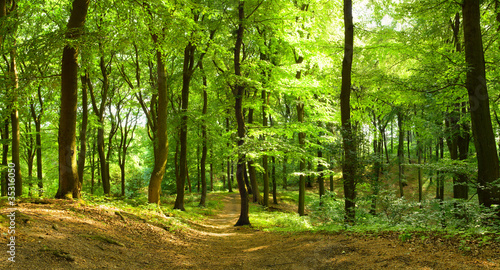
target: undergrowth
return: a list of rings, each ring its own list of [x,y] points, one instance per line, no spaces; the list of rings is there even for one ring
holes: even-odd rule
[[[484,245],[491,242],[500,242],[500,224],[497,214],[499,209],[479,206],[477,203],[457,200],[442,201],[434,200],[428,200],[420,203],[408,201],[402,198],[387,194],[378,197],[376,214],[371,214],[370,210],[372,206],[372,197],[360,198],[357,202],[355,225],[347,225],[344,221],[344,198],[338,198],[335,193],[327,192],[320,201],[317,194],[309,194],[310,200],[307,206],[309,210],[308,215],[301,217],[296,213],[276,212],[269,212],[262,206],[252,205],[250,211],[250,219],[253,226],[265,231],[288,232],[328,232],[332,233],[349,232],[364,234],[395,233],[399,235],[399,240],[404,242],[416,237],[423,237],[430,232],[436,234],[453,237],[457,236],[464,241],[475,239]],[[293,192],[285,191],[280,194],[283,199],[279,203],[288,203],[296,205],[297,195]]]

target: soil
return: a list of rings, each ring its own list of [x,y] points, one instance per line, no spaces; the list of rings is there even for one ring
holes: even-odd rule
[[[189,221],[189,229],[172,232],[168,229],[127,212],[117,213],[117,209],[106,207],[91,207],[73,202],[50,200],[39,203],[20,203],[16,217],[16,252],[15,263],[8,262],[5,250],[1,254],[0,269],[500,269],[500,252],[497,245],[485,245],[467,250],[461,250],[457,241],[428,237],[425,241],[403,242],[394,234],[365,235],[349,233],[279,233],[265,232],[249,227],[233,227],[239,214],[239,194],[227,194],[222,197],[224,209],[202,222]],[[7,243],[6,221],[1,219],[1,243]],[[0,213],[4,220],[8,213],[5,206]]]

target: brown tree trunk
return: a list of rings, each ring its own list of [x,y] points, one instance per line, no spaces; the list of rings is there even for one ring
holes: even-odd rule
[[[268,160],[268,156],[264,155],[262,159],[262,163],[264,171],[263,174],[263,204],[265,207],[269,207],[269,175]],[[262,94],[261,96],[263,104],[262,107],[263,123],[263,128],[267,127],[268,124],[266,112],[268,104],[269,98],[266,90],[262,90]],[[265,142],[265,136],[262,136],[262,138]]]
[[[228,192],[232,193],[233,192],[232,187],[233,180],[232,171],[232,167],[231,160],[230,156],[228,156],[227,165],[227,178],[228,188]],[[230,132],[229,131],[230,124],[229,121],[229,117],[226,117],[226,133]],[[229,152],[231,143],[228,140],[227,145],[227,149]],[[229,115],[229,110],[227,111],[228,115]]]
[[[180,159],[179,178],[176,179],[176,200],[173,208],[185,211],[184,204],[184,194],[185,182],[187,174],[187,122],[188,118],[187,114],[189,98],[189,88],[194,66],[194,58],[195,46],[189,42],[186,46],[184,52],[183,75],[181,98],[181,109],[180,138]]]
[[[324,176],[324,172],[323,174],[324,168],[323,164],[321,160],[323,157],[323,153],[321,148],[319,148],[317,152],[317,156],[320,160],[318,163],[317,167],[318,175],[319,195],[321,201],[322,196],[325,195]],[[318,143],[320,145],[321,145],[319,141]]]
[[[159,204],[160,202],[161,182],[162,182],[166,167],[168,155],[168,136],[167,132],[168,102],[165,67],[162,58],[162,53],[158,50],[156,51],[157,65],[157,80],[158,94],[157,117],[154,133],[154,154],[155,160],[154,167],[152,172],[148,189],[148,202]],[[153,40],[156,45],[158,39],[157,35],[153,35]]]
[[[39,197],[42,197],[44,193],[43,179],[42,160],[42,155],[41,132],[41,118],[43,114],[44,110],[43,103],[41,96],[41,87],[39,87],[38,90],[38,98],[39,100],[40,110],[37,116],[35,121],[36,139],[36,149],[37,169],[38,189],[39,193]]]
[[[300,216],[305,216],[305,189],[306,183],[305,185],[306,179],[304,174],[306,166],[304,158],[301,158],[299,166],[300,175],[299,178],[299,195],[298,208],[298,212]],[[303,124],[304,120],[304,103],[299,100],[296,106],[297,112],[298,122]],[[304,148],[305,144],[305,132],[299,132],[298,136],[300,148]],[[295,77],[300,80],[300,70]]]
[[[86,152],[87,149],[86,144],[86,140],[88,120],[88,105],[87,90],[87,86],[89,82],[89,77],[87,72],[85,75],[81,76],[82,92],[82,119],[80,133],[80,151],[78,157],[78,189],[82,189]]]
[[[76,198],[80,198],[80,191],[78,188],[78,176],[76,160],[76,124],[78,91],[78,49],[73,45],[66,45],[63,51],[61,80],[61,104],[59,124],[59,188],[55,198],[66,198],[71,197]],[[66,38],[71,39],[76,39],[81,35],[81,31],[84,25],[90,0],[73,0],[73,6],[67,28]]]
[[[403,127],[403,113],[402,113],[400,108],[397,113],[398,131],[398,148],[397,152],[398,158],[398,166],[399,170],[398,177],[400,196],[401,197],[405,196],[404,195],[404,190],[405,182],[403,178],[404,178],[404,168],[402,164],[404,160],[404,141],[405,133]]]
[[[236,175],[240,197],[241,206],[239,219],[235,225],[236,226],[250,225],[249,216],[249,202],[248,195],[243,176],[245,164],[245,155],[241,153],[238,156],[237,170]],[[236,84],[234,87],[233,94],[235,98],[235,115],[237,123],[238,139],[238,147],[240,148],[244,145],[245,128],[244,118],[242,108],[243,95],[245,87],[237,80]],[[238,77],[242,77],[240,55],[243,41],[245,13],[244,10],[244,1],[240,0],[238,6],[238,26],[234,52],[234,63],[235,75]]]
[[[356,141],[351,121],[350,106],[351,82],[351,75],[353,55],[353,46],[354,30],[352,18],[352,0],[344,0],[344,18],[345,32],[344,57],[342,67],[342,83],[340,99],[341,109],[342,135],[343,139],[344,159],[344,163],[342,167],[344,187],[345,205],[345,219],[347,223],[354,223],[355,219],[356,179],[357,155]]]
[[[208,149],[207,148],[207,127],[205,121],[206,120],[202,120],[202,126],[201,124],[202,132],[202,148],[201,165],[200,163],[201,169],[201,181],[202,191],[199,206],[204,207],[206,206],[207,187],[206,176],[206,161]],[[208,103],[207,83],[207,79],[206,75],[202,71],[203,95],[203,104],[202,113],[205,117],[207,115]],[[203,66],[203,62],[200,62],[200,70],[203,71]]]
[[[248,180],[245,179],[246,184],[247,182],[248,190],[248,194],[252,194],[252,198],[253,202],[258,202],[262,204],[263,203],[263,199],[260,193],[257,180],[257,175],[256,170],[254,166],[254,162],[252,159],[248,159],[247,165],[249,178],[250,178],[250,187],[248,184]],[[254,109],[250,108],[249,110],[248,117],[248,122],[250,125],[253,124],[253,115]],[[246,174],[243,175],[246,176]]]
[[[477,155],[478,165],[478,193],[479,203],[488,207],[495,203],[500,203],[500,191],[497,187],[492,189],[489,185],[499,178],[499,164],[494,135],[491,120],[488,94],[486,82],[485,65],[480,23],[480,0],[464,0],[462,5],[464,38],[465,42],[465,54],[466,62],[468,66],[466,80],[466,86],[468,93],[471,112],[472,128]]]

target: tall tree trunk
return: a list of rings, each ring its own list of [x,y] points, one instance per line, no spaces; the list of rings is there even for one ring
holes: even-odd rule
[[[404,141],[405,133],[403,127],[403,114],[399,109],[397,113],[398,131],[398,148],[397,152],[398,158],[398,166],[399,170],[398,179],[399,185],[400,197],[404,197],[404,189],[405,185],[404,176],[404,168],[402,164],[404,160]]]
[[[206,206],[207,184],[206,181],[206,161],[208,149],[207,148],[207,127],[204,119],[203,118],[201,128],[202,126],[202,145],[201,170],[201,178],[202,192],[200,201],[199,206],[204,207]],[[207,114],[208,105],[207,82],[207,78],[203,70],[203,62],[200,62],[200,70],[202,71],[203,95],[203,104],[202,113],[205,117]],[[229,174],[228,177],[229,180]]]
[[[92,148],[91,165],[91,195],[95,194],[94,193],[95,171],[95,167],[96,165],[95,158],[96,147],[95,138],[95,133],[94,131],[93,140]]]
[[[155,159],[154,166],[150,179],[148,190],[148,202],[159,204],[160,202],[161,182],[162,182],[166,167],[168,155],[168,131],[167,127],[168,109],[168,102],[165,67],[162,58],[162,54],[160,50],[156,50],[157,66],[157,84],[158,90],[157,117],[156,124],[154,124],[154,155]],[[156,45],[158,41],[158,35],[153,34],[153,40]]]
[[[245,165],[244,161],[245,159],[245,155],[241,153],[238,156],[237,170],[236,175],[240,196],[241,209],[239,218],[235,226],[250,225],[249,216],[249,202],[247,190],[245,186],[243,174]],[[235,98],[235,115],[238,128],[238,147],[240,148],[244,145],[245,130],[244,115],[243,117],[242,105],[244,89],[244,85],[236,79],[236,84],[234,87],[233,93]],[[238,26],[234,52],[234,63],[235,75],[238,77],[242,77],[240,55],[243,41],[245,13],[244,10],[244,0],[240,0],[238,6]]]
[[[249,194],[252,194],[253,202],[256,202],[263,203],[263,199],[260,193],[257,180],[257,175],[253,160],[252,159],[248,159],[248,172],[250,180],[250,185],[248,189]],[[253,124],[253,115],[254,109],[250,108],[249,110],[248,117],[248,122],[250,125]],[[248,181],[245,177],[245,181],[248,187]],[[246,172],[245,175],[246,177]]]
[[[78,51],[76,47],[68,44],[64,47],[62,60],[61,87],[61,104],[59,124],[59,188],[55,198],[68,198],[66,197],[80,198],[80,191],[78,188],[78,176],[76,158],[76,123],[77,111],[78,89]],[[81,34],[85,21],[90,0],[73,0],[73,6],[67,28],[66,38],[76,40]]]
[[[80,132],[80,150],[78,158],[78,177],[79,181],[78,184],[78,188],[81,190],[83,183],[83,178],[85,162],[86,152],[87,146],[86,148],[86,143],[87,139],[86,139],[88,120],[88,108],[87,87],[89,79],[88,73],[85,73],[85,75],[81,76],[82,92],[82,120]]]
[[[319,159],[317,167],[318,175],[319,194],[320,200],[321,201],[322,196],[325,195],[324,179],[324,175],[323,170],[324,172],[324,167],[322,162],[321,160],[323,157],[323,153],[321,148],[319,148],[317,152],[317,156]],[[318,143],[320,145],[321,145],[319,141]]]
[[[184,52],[183,74],[183,78],[181,96],[181,109],[180,138],[180,164],[179,177],[176,182],[176,200],[173,208],[185,211],[184,204],[184,194],[185,182],[187,174],[187,118],[188,118],[187,114],[189,99],[189,92],[190,84],[194,62],[194,58],[195,46],[189,42],[186,46]]]
[[[355,219],[355,204],[356,194],[355,190],[356,186],[356,169],[357,163],[356,142],[354,132],[352,127],[350,110],[351,79],[351,75],[353,55],[353,48],[354,30],[352,18],[352,0],[344,0],[344,20],[345,30],[344,57],[342,67],[342,83],[340,99],[341,109],[341,116],[344,154],[344,163],[342,167],[344,184],[345,208],[345,219],[347,223],[354,223]]]
[[[485,65],[480,23],[480,0],[464,0],[462,5],[464,38],[465,44],[465,54],[466,62],[468,66],[466,80],[466,87],[468,92],[471,111],[472,128],[477,155],[478,165],[478,193],[479,203],[488,207],[495,203],[500,203],[500,190],[489,186],[492,182],[498,179],[500,175],[499,168],[499,164],[495,141],[491,120],[488,94],[486,82]]]
[[[264,155],[262,159],[262,163],[264,171],[263,174],[263,204],[265,207],[269,207],[269,175],[268,160],[268,156]],[[263,122],[262,122],[264,129],[268,124],[268,120],[266,112],[268,104],[268,95],[266,90],[262,90],[262,94],[261,96],[263,104],[262,107],[262,116]],[[262,138],[265,142],[265,136],[262,136]],[[255,192],[259,192],[257,189]]]
[[[43,179],[42,160],[42,154],[41,131],[41,118],[44,112],[43,99],[42,101],[41,92],[41,87],[39,87],[38,90],[38,96],[40,108],[40,110],[37,116],[35,121],[36,139],[36,148],[37,170],[37,175],[38,185],[39,197],[42,197],[44,193]]]
[[[299,165],[300,176],[299,177],[299,193],[298,212],[300,216],[305,216],[305,189],[306,183],[305,185],[306,179],[304,173],[305,173],[306,163],[304,158],[301,158]],[[298,122],[303,124],[304,120],[304,103],[299,101],[296,106],[297,110]],[[298,136],[300,148],[304,148],[305,144],[305,132],[299,132]],[[297,73],[296,77],[300,78],[300,73]]]
[[[283,173],[283,189],[287,190],[287,157],[285,152],[285,155],[283,159],[283,169],[282,167]]]
[[[228,192],[232,193],[233,192],[232,187],[233,180],[232,171],[231,157],[229,156],[228,155],[227,162],[227,174],[228,188]],[[229,121],[229,117],[226,117],[226,133],[230,132],[229,131],[230,124]],[[227,151],[231,150],[230,149],[230,143],[228,140],[227,145]],[[228,116],[229,114],[229,109],[228,111]]]

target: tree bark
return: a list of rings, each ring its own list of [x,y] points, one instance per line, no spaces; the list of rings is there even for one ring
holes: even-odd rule
[[[357,153],[355,137],[351,122],[350,105],[351,83],[351,75],[353,55],[353,50],[354,28],[352,18],[352,0],[344,0],[344,20],[345,30],[344,53],[344,57],[342,67],[342,82],[340,99],[341,109],[341,118],[344,155],[344,163],[342,167],[344,184],[345,208],[345,221],[348,223],[354,223],[355,219],[356,179]]]
[[[165,67],[162,58],[162,54],[160,50],[156,50],[157,66],[157,85],[158,89],[157,96],[158,94],[157,116],[154,132],[153,140],[155,161],[153,171],[151,175],[148,190],[148,202],[159,204],[160,202],[161,182],[162,182],[166,167],[168,155],[168,132],[167,128],[168,110],[168,102]],[[158,42],[158,37],[155,33],[152,37],[155,44]]]
[[[232,171],[232,167],[231,160],[230,156],[228,156],[227,165],[227,178],[228,188],[228,192],[232,193],[233,192],[232,187],[233,180]],[[226,132],[229,132],[229,125],[230,127],[229,121],[229,117],[226,117]],[[227,144],[228,152],[230,148],[230,143],[228,140]],[[229,115],[229,110],[228,113]]]
[[[305,186],[306,178],[304,174],[305,173],[306,163],[304,158],[301,158],[299,165],[300,176],[299,177],[299,193],[298,212],[300,216],[305,216]],[[304,122],[304,103],[299,100],[296,106],[298,119],[299,124]],[[305,143],[305,132],[299,132],[298,137],[300,147],[304,149]],[[300,74],[298,71],[296,78],[300,80]]]
[[[55,198],[66,198],[71,197],[76,198],[80,198],[80,191],[78,188],[78,176],[76,160],[76,124],[78,91],[78,51],[76,47],[73,47],[68,44],[64,47],[62,60],[61,87],[61,104],[59,124],[59,188]],[[67,28],[66,38],[76,40],[81,34],[86,18],[90,0],[73,0],[73,6]]]
[[[201,197],[200,201],[199,206],[204,207],[206,206],[207,185],[206,178],[206,161],[208,149],[207,148],[207,126],[203,118],[201,127],[202,129],[202,150],[201,165],[200,163],[201,169],[201,184],[202,188]],[[207,82],[207,78],[203,71],[203,62],[200,62],[200,70],[202,71],[202,75],[203,93],[202,92],[203,100],[203,105],[202,112],[203,116],[207,116],[208,103]]]
[[[89,80],[88,72],[84,74],[86,75],[81,76],[82,92],[82,120],[80,132],[80,149],[78,157],[78,187],[81,191],[82,187],[86,153],[87,150],[86,141],[88,121],[88,104],[87,91],[87,87]]]
[[[190,41],[186,46],[184,52],[183,75],[181,98],[181,109],[180,138],[180,161],[179,178],[176,179],[176,200],[173,208],[185,211],[184,204],[184,194],[185,182],[187,174],[187,112],[188,108],[190,83],[194,64],[194,53],[196,48]]]
[[[246,189],[243,176],[245,163],[245,155],[239,152],[238,157],[237,170],[236,175],[240,197],[241,209],[239,218],[235,226],[250,225],[249,215],[249,203],[247,189]],[[244,118],[242,108],[243,95],[245,87],[238,79],[234,88],[233,92],[235,99],[235,115],[237,123],[238,138],[238,147],[240,148],[244,145],[245,128]],[[236,77],[242,77],[240,55],[243,41],[245,13],[244,8],[245,0],[240,0],[238,6],[238,26],[234,52],[234,68]]]
[[[500,189],[488,186],[499,178],[499,164],[494,135],[491,122],[489,102],[486,80],[485,65],[480,23],[480,0],[464,0],[462,5],[464,38],[465,44],[465,54],[466,62],[468,66],[466,80],[466,86],[468,93],[471,112],[472,128],[477,155],[478,165],[478,186],[477,190],[479,203],[488,207],[495,203],[500,203]]]
[[[404,141],[405,133],[403,127],[403,113],[402,113],[400,108],[397,113],[398,131],[398,148],[397,152],[398,158],[398,166],[399,170],[398,177],[399,187],[400,197],[404,197],[404,189],[405,185],[404,176],[404,168],[402,164],[404,160]]]
[[[263,204],[265,207],[269,207],[269,175],[268,160],[268,156],[264,155],[262,159],[262,163],[264,171],[263,174]],[[262,123],[264,128],[268,125],[266,110],[267,110],[268,102],[269,98],[266,90],[262,90],[261,98],[263,103],[262,107],[262,111],[263,121]],[[265,136],[262,136],[262,140],[265,141]],[[266,151],[266,149],[263,150]]]

